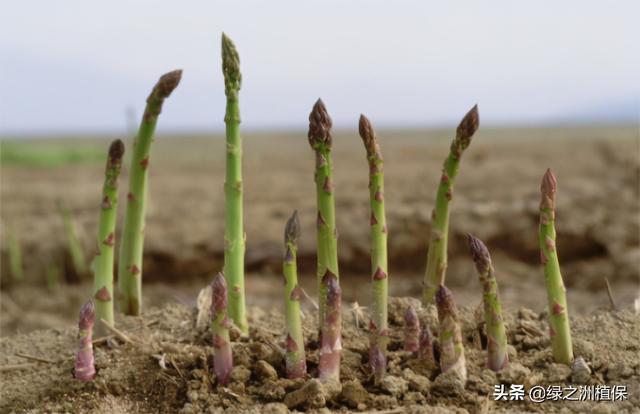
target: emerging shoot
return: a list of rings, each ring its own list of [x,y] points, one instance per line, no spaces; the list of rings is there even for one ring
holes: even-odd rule
[[[440,359],[440,364],[441,372],[453,371],[461,381],[466,382],[467,376],[467,371],[461,332],[458,317],[457,308],[451,291],[442,284],[435,295],[439,323]]]
[[[127,206],[121,241],[118,272],[120,297],[120,307],[123,313],[130,315],[139,315],[142,310],[142,267],[145,219],[148,193],[148,178],[150,149],[159,116],[166,98],[170,96],[181,80],[182,70],[176,70],[162,75],[147,98],[144,114],[134,144],[129,173],[129,187],[127,197]]]
[[[74,370],[74,374],[75,378],[81,381],[86,382],[93,380],[96,374],[94,362],[93,347],[92,343],[93,329],[95,321],[95,309],[93,301],[89,299],[82,307],[79,314],[79,318],[78,349],[76,355]]]
[[[449,154],[444,163],[441,177],[436,196],[435,207],[432,213],[432,219],[431,238],[429,246],[426,272],[424,280],[423,301],[425,305],[433,302],[434,296],[440,285],[444,285],[447,267],[447,250],[449,226],[450,205],[452,198],[455,179],[458,173],[460,160],[464,151],[469,145],[473,136],[479,125],[479,117],[477,104],[465,115],[457,128],[456,136],[451,145]]]
[[[417,314],[415,310],[411,305],[405,310],[404,317],[405,328],[404,331],[404,350],[410,352],[414,353],[419,351],[420,322]]]
[[[382,379],[386,371],[386,352],[388,341],[388,282],[387,237],[387,228],[384,201],[384,187],[383,160],[377,138],[370,121],[362,114],[359,121],[359,133],[365,146],[369,168],[370,222],[371,252],[372,308],[372,316],[370,326],[370,349],[369,356],[371,367],[377,383]]]
[[[219,384],[224,385],[228,383],[233,365],[232,351],[230,339],[229,330],[231,325],[227,317],[227,284],[223,274],[218,272],[212,283],[212,306],[211,304],[212,319],[211,326],[213,338],[214,356],[214,372]]]
[[[301,378],[305,376],[306,372],[306,362],[300,310],[301,289],[298,284],[297,277],[297,265],[296,261],[297,249],[297,241],[300,235],[300,226],[296,210],[286,223],[285,232],[285,253],[283,259],[283,272],[285,281],[284,294],[286,329],[287,333],[286,342],[286,351],[285,358],[287,378],[292,379]]]
[[[549,328],[553,355],[555,362],[569,365],[573,359],[573,352],[569,320],[567,307],[566,292],[561,273],[556,247],[555,216],[555,200],[557,188],[557,181],[552,171],[548,168],[541,182],[541,196],[540,213],[539,236],[540,256],[543,267],[548,298],[549,314]]]

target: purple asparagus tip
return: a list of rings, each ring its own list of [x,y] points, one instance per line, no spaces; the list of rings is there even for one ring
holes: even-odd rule
[[[479,273],[483,273],[487,267],[491,265],[491,259],[490,254],[485,244],[481,240],[469,233],[467,235],[467,239],[471,254],[476,267]]]
[[[449,313],[454,312],[457,310],[452,292],[444,285],[440,285],[435,297],[437,309],[439,314]]]
[[[82,306],[79,315],[79,329],[84,330],[90,329],[94,326],[95,320],[95,306],[93,301],[89,300]]]
[[[96,372],[94,362],[92,339],[93,328],[95,320],[95,307],[93,301],[89,299],[82,307],[79,314],[79,320],[78,349],[76,355],[74,370],[74,375],[76,379],[86,382],[94,379]]]
[[[557,188],[557,180],[554,174],[550,168],[548,168],[545,173],[542,180],[541,185],[541,190],[542,194],[552,199],[554,199]]]
[[[123,141],[119,139],[115,139],[111,144],[109,150],[109,159],[112,164],[120,164],[125,150],[125,147]]]
[[[164,99],[170,96],[174,89],[177,87],[181,80],[182,74],[182,70],[178,69],[167,73],[161,76],[154,88],[154,91],[159,99]]]
[[[288,220],[285,227],[285,243],[289,242],[290,243],[295,244],[300,236],[300,225],[297,210],[294,210],[293,214]]]
[[[456,139],[460,142],[462,149],[465,149],[469,144],[473,135],[474,135],[477,130],[479,126],[479,118],[478,107],[476,103],[468,112],[463,118],[457,128],[456,135]]]
[[[331,130],[332,126],[332,121],[322,100],[318,99],[314,105],[309,117],[309,128],[308,137],[310,145],[315,149],[318,144],[323,144],[330,149],[332,142]]]

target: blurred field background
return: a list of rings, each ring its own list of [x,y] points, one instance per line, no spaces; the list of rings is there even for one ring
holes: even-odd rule
[[[636,125],[529,128],[481,128],[465,156],[455,190],[451,221],[449,282],[464,305],[480,303],[479,285],[463,238],[468,231],[486,240],[492,252],[506,308],[517,309],[520,305],[542,310],[546,302],[542,271],[538,263],[537,228],[540,178],[548,166],[558,174],[558,245],[572,312],[584,312],[609,305],[605,279],[609,279],[617,307],[631,307],[639,292],[640,264],[640,144]],[[93,251],[104,159],[110,137],[5,140],[2,144],[2,226],[14,234],[21,244],[26,280],[14,281],[9,270],[8,251],[3,239],[2,264],[2,334],[70,323],[90,289],[90,275],[75,273],[57,201],[61,199],[70,211],[88,263]],[[223,221],[224,137],[214,134],[159,136],[153,148],[144,269],[146,304],[160,307],[172,301],[194,304],[197,292],[223,264]],[[309,294],[315,295],[315,191],[313,183],[313,157],[304,132],[245,133],[244,169],[245,215],[247,238],[248,300],[250,305],[280,306],[280,265],[284,222],[293,209],[300,210],[302,229],[299,257],[303,283]],[[385,158],[389,231],[391,294],[420,297],[436,184],[454,129],[378,131]],[[354,131],[337,130],[334,138],[335,176],[341,270],[346,302],[368,304],[369,259],[367,169],[362,143]],[[120,196],[125,197],[127,170],[125,161]],[[59,280],[51,282],[52,269],[58,269]]]
[[[244,82],[240,97],[244,143],[245,226],[247,234],[248,304],[280,307],[280,266],[284,222],[298,208],[302,223],[300,262],[303,284],[311,296],[315,295],[315,201],[312,153],[306,139],[307,116],[314,101],[321,96],[334,120],[335,180],[342,280],[346,302],[368,304],[369,254],[367,167],[361,139],[356,135],[358,114],[365,113],[377,129],[385,158],[391,294],[420,296],[437,181],[458,121],[475,102],[479,105],[480,129],[464,156],[453,199],[448,280],[461,304],[478,304],[480,288],[463,238],[468,231],[486,241],[493,255],[506,308],[525,306],[541,311],[546,305],[542,271],[538,263],[537,228],[540,178],[549,166],[558,174],[558,246],[572,314],[610,305],[604,280],[608,278],[617,307],[631,307],[640,293],[640,111],[639,3],[629,0],[606,6],[595,0],[518,4],[504,0],[483,4],[471,1],[440,3],[404,0],[393,3],[374,1],[189,2],[188,6],[160,0],[122,1],[94,4],[76,0],[46,3],[27,0],[4,7],[0,29],[0,259],[0,335],[73,324],[78,308],[90,293],[89,263],[93,254],[105,156],[110,139],[124,138],[127,150],[119,197],[126,198],[127,168],[135,131],[150,89],[162,72],[184,68],[183,82],[165,104],[152,151],[144,272],[146,305],[162,306],[172,302],[194,303],[197,292],[223,265],[224,96],[219,44],[222,30],[235,40],[240,54]],[[79,273],[74,265],[60,203],[70,221],[86,266]],[[24,278],[11,272],[19,249]]]

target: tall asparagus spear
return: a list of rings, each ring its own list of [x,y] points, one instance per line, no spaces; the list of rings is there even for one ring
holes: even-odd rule
[[[502,307],[499,299],[497,281],[494,274],[494,270],[489,252],[485,244],[479,239],[470,234],[467,234],[468,242],[472,257],[483,288],[483,293],[484,313],[488,343],[487,348],[488,353],[487,362],[488,368],[497,372],[504,368],[508,365],[507,338],[502,313]]]
[[[541,261],[544,267],[545,280],[548,298],[549,314],[549,327],[554,361],[569,365],[573,359],[573,352],[567,306],[566,291],[561,274],[556,247],[555,216],[555,199],[557,187],[557,181],[552,171],[548,168],[541,182],[541,193],[539,239]]]
[[[94,363],[93,349],[92,340],[93,328],[95,320],[95,309],[93,301],[89,300],[82,307],[79,314],[78,348],[75,361],[74,374],[75,378],[85,382],[93,380],[96,373]]]
[[[325,317],[321,327],[320,343],[319,377],[322,381],[329,382],[339,382],[340,375],[341,345],[341,290],[336,276],[328,274],[323,280],[324,288],[327,293],[325,308]]]
[[[105,179],[102,192],[101,207],[97,240],[98,252],[93,262],[94,282],[94,295],[97,318],[106,320],[109,324],[114,325],[113,286],[115,231],[117,214],[118,192],[118,182],[124,151],[124,143],[120,140],[115,140],[110,145],[105,172]],[[101,323],[98,329],[99,336],[107,332]]]
[[[142,268],[145,216],[148,190],[147,186],[150,149],[157,123],[164,101],[178,85],[181,79],[182,71],[176,70],[165,74],[158,80],[147,100],[145,111],[135,140],[129,173],[129,182],[128,199],[120,249],[118,273],[118,280],[121,310],[127,315],[139,315],[142,310]]]
[[[451,145],[449,154],[444,163],[440,182],[436,196],[436,204],[432,214],[432,221],[431,240],[429,245],[426,272],[424,280],[423,301],[426,304],[432,303],[435,294],[439,286],[445,282],[447,263],[447,250],[449,227],[449,213],[455,179],[459,169],[459,162],[464,151],[469,145],[473,136],[479,125],[479,118],[477,104],[465,116],[457,127],[456,136]]]
[[[223,273],[218,273],[212,283],[212,318],[211,327],[213,335],[214,359],[214,372],[219,384],[224,385],[228,383],[233,364],[232,351],[229,333],[230,323],[227,317],[228,296],[227,295],[227,285]]]
[[[405,328],[404,332],[405,336],[404,341],[404,350],[410,352],[416,352],[419,350],[419,346],[420,324],[418,316],[415,310],[411,305],[405,311],[404,316]]]
[[[467,371],[463,345],[461,331],[458,319],[458,314],[453,295],[450,290],[443,285],[441,285],[436,294],[435,300],[438,313],[439,325],[440,357],[440,366],[442,372],[453,371],[464,383],[467,378]]]
[[[339,284],[339,277],[337,247],[337,234],[335,218],[335,209],[334,190],[332,180],[332,161],[331,154],[332,138],[331,133],[332,121],[322,100],[318,98],[309,116],[309,125],[308,138],[310,145],[315,152],[316,161],[315,178],[318,215],[317,216],[317,277],[319,297],[319,316],[320,334],[322,334],[322,326],[326,318],[327,288],[327,280],[336,279],[335,283]]]
[[[285,357],[287,378],[292,379],[305,377],[306,371],[306,363],[303,334],[301,325],[300,302],[301,294],[297,279],[297,266],[296,262],[297,246],[297,240],[300,235],[300,228],[297,211],[294,211],[293,215],[288,219],[285,229],[285,254],[283,260],[283,272],[285,280],[284,296],[285,306],[285,314],[287,334],[286,343],[286,353]]]
[[[226,105],[225,121],[226,125],[226,175],[224,187],[225,191],[225,227],[224,274],[230,287],[229,293],[229,314],[233,322],[244,334],[248,334],[248,325],[246,317],[244,285],[244,270],[245,236],[243,228],[242,158],[242,147],[240,131],[239,93],[241,86],[242,76],[240,70],[239,56],[232,40],[223,33],[222,38],[222,65],[225,83]]]
[[[378,142],[371,123],[365,116],[361,114],[359,122],[359,133],[363,141],[366,150],[369,167],[369,187],[371,210],[370,214],[371,260],[373,303],[373,313],[370,326],[370,360],[376,381],[380,381],[386,372],[386,352],[389,334],[387,321],[388,317],[387,305],[388,293],[387,242],[387,229],[384,202],[384,187],[383,160]]]

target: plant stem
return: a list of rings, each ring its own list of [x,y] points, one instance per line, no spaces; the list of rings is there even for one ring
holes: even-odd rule
[[[75,224],[70,209],[66,206],[62,200],[58,200],[57,206],[63,221],[64,231],[66,235],[69,254],[71,258],[75,273],[78,278],[82,278],[87,272],[87,266],[83,248],[77,234]]]
[[[224,385],[228,383],[233,364],[232,352],[230,338],[229,334],[230,322],[227,317],[228,301],[226,280],[222,273],[218,273],[212,283],[212,308],[211,306],[212,318],[211,327],[213,336],[214,358],[214,372],[219,384]]]
[[[120,297],[120,307],[123,313],[130,315],[139,315],[142,310],[142,275],[145,216],[148,193],[148,177],[150,149],[157,123],[164,101],[178,85],[182,74],[181,69],[164,74],[157,82],[147,100],[144,114],[135,140],[129,173],[129,188],[127,196],[127,206],[121,241],[118,272],[118,281]]]
[[[17,282],[24,280],[24,273],[22,257],[22,249],[16,233],[14,228],[13,230],[8,232],[8,248],[9,258],[10,272],[13,280]]]
[[[93,262],[94,282],[93,294],[95,299],[96,315],[98,320],[103,319],[114,326],[114,316],[113,293],[115,233],[117,214],[118,192],[118,178],[120,173],[124,151],[124,143],[120,140],[115,140],[110,145],[105,171],[105,178],[102,193],[97,242],[98,250]],[[96,332],[100,336],[105,336],[106,330],[100,323]]]
[[[328,294],[327,289],[327,280],[336,278],[336,284],[339,284],[339,277],[337,247],[337,232],[335,224],[335,209],[334,190],[332,176],[332,161],[331,154],[332,138],[331,133],[332,121],[322,100],[318,98],[309,116],[309,129],[308,136],[309,144],[315,152],[316,163],[315,174],[317,209],[317,277],[319,300],[319,313],[320,339],[322,343],[322,328],[326,318],[326,306]]]
[[[459,325],[457,308],[451,291],[441,284],[435,296],[439,322],[440,362],[441,372],[453,371],[465,383],[467,376],[467,371],[461,332],[460,325]]]
[[[500,371],[508,365],[507,337],[502,314],[502,308],[498,293],[498,288],[491,259],[490,254],[485,244],[479,239],[470,234],[467,234],[468,242],[472,257],[483,288],[483,295],[484,313],[487,337],[487,353],[488,351],[487,364],[488,368],[496,372]]]
[[[541,261],[544,267],[545,280],[548,298],[549,314],[549,326],[553,355],[555,362],[569,365],[573,359],[573,352],[566,296],[566,291],[561,274],[556,247],[555,214],[555,199],[557,188],[557,181],[552,171],[548,168],[541,182],[541,193],[539,239]]]
[[[388,295],[387,227],[384,200],[384,183],[383,160],[379,144],[371,123],[365,116],[361,114],[359,122],[359,133],[363,141],[366,150],[369,169],[370,217],[371,257],[373,312],[370,327],[370,360],[375,379],[378,383],[383,377],[386,371],[386,353],[389,336],[387,303]]]
[[[326,311],[324,320],[321,326],[321,335],[319,369],[319,379],[326,382],[339,382],[340,378],[341,342],[341,290],[336,276],[329,274],[323,280],[324,288],[327,293],[326,302]]]
[[[405,328],[404,335],[405,333],[404,344],[404,350],[410,352],[416,352],[419,350],[419,346],[420,324],[418,316],[415,310],[412,306],[406,308],[404,315]]]
[[[78,348],[75,361],[74,374],[75,378],[85,382],[93,380],[96,373],[94,364],[93,347],[92,342],[93,328],[95,320],[95,309],[93,301],[89,300],[82,307],[79,314],[79,323]]]
[[[459,162],[464,151],[469,145],[473,136],[479,125],[478,109],[476,105],[465,115],[457,128],[456,136],[451,145],[449,154],[444,163],[441,177],[436,196],[436,204],[432,214],[431,238],[428,251],[428,256],[423,293],[423,301],[425,305],[432,303],[434,296],[440,285],[444,284],[447,266],[447,250],[449,227],[449,214],[455,179],[459,169]]]
[[[283,272],[285,281],[284,294],[286,327],[287,331],[286,346],[286,353],[285,357],[287,378],[292,379],[305,377],[306,371],[306,361],[300,309],[300,303],[301,293],[297,278],[297,266],[296,262],[297,248],[297,241],[300,235],[300,227],[297,212],[295,210],[287,222],[285,229],[285,252],[283,260]]]
[[[226,174],[224,187],[225,193],[225,207],[224,274],[230,287],[229,293],[229,314],[233,322],[243,334],[248,334],[248,325],[246,317],[244,285],[244,270],[245,236],[243,226],[242,156],[242,145],[240,131],[239,93],[242,79],[240,68],[239,56],[232,40],[223,33],[222,38],[222,51],[223,71],[225,84],[226,104],[225,122],[226,126]]]

